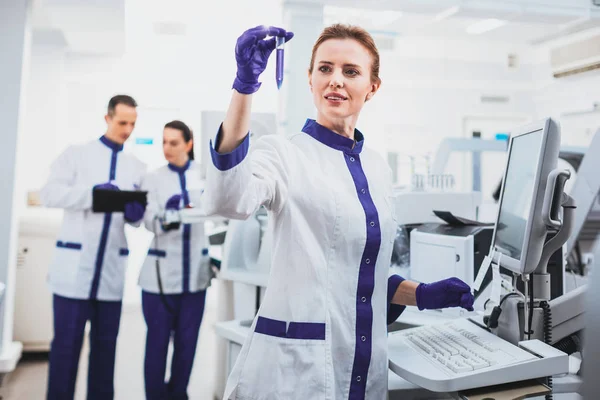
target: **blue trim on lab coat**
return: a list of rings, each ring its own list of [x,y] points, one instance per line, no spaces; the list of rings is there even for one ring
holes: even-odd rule
[[[168,163],[168,168],[173,171],[177,173],[184,173],[189,167],[191,163],[191,161],[189,158],[188,160],[185,165],[184,165],[180,167],[170,163]]]
[[[182,286],[183,293],[189,293],[190,271],[190,266],[191,262],[190,257],[191,224],[183,224],[183,239],[182,243],[183,247],[182,262],[183,273]],[[179,168],[169,165],[169,168],[177,172],[179,177],[181,190],[182,190],[183,202],[184,206],[188,206],[190,202],[189,199],[189,194],[187,190],[185,173],[190,164],[189,160],[184,168]]]
[[[222,127],[222,124],[215,138],[214,147],[211,139],[210,144],[210,150],[213,163],[216,168],[222,171],[228,170],[238,165],[247,155],[249,147],[249,133],[235,149],[228,153],[219,153],[214,149],[220,144]]]
[[[356,148],[361,141],[354,147],[353,152],[344,151],[344,158],[355,185],[358,198],[364,210],[366,221],[366,242],[360,264],[356,297],[356,319],[354,359],[350,385],[349,400],[365,399],[369,366],[371,360],[372,346],[373,310],[371,302],[375,283],[375,268],[381,245],[381,231],[378,212],[371,197],[367,179],[362,167],[359,155]]]
[[[155,256],[163,258],[166,257],[166,251],[157,249],[149,249],[148,251],[148,255]]]
[[[101,136],[99,140],[105,145],[114,151],[119,151],[123,150],[123,145],[121,144],[119,144],[109,139],[105,136]]]
[[[61,248],[71,249],[76,250],[81,250],[82,248],[82,244],[80,243],[69,242],[57,241],[56,243],[56,247]]]
[[[282,321],[258,316],[254,332],[276,337],[292,339],[315,340],[325,340],[325,335],[326,331],[325,327],[325,323],[303,322],[290,322],[288,327],[286,321]]]
[[[364,143],[364,136],[359,130],[355,129],[354,132],[354,140],[340,135],[325,127],[317,123],[315,120],[307,119],[303,128],[302,127],[302,132],[306,133],[313,137],[313,138],[329,147],[352,154],[360,154]]]
[[[405,279],[398,275],[393,275],[388,278],[387,301],[388,301],[387,316],[387,323],[388,325],[394,322],[402,313],[405,310],[406,306],[391,303],[394,296],[399,286]]]
[[[112,218],[112,213],[105,213],[105,215],[95,264],[94,274],[90,291],[90,299],[97,299],[101,274],[108,238],[109,231]],[[120,145],[120,146],[103,136],[100,141],[112,149],[111,157],[111,161],[109,173],[109,181],[115,180],[116,176],[116,170],[119,151],[120,152],[124,146]]]

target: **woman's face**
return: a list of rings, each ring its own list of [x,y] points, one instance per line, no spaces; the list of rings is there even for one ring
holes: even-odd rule
[[[366,48],[354,39],[330,39],[322,43],[318,48],[315,54],[313,70],[309,75],[309,82],[313,96],[314,103],[319,113],[328,119],[335,120],[353,116],[357,117],[365,102],[372,97],[379,88],[379,83],[371,82],[371,69],[372,57]]]
[[[189,158],[188,153],[193,145],[191,140],[186,143],[184,139],[182,131],[168,127],[164,129],[163,136],[163,150],[165,158],[169,163],[179,166],[181,166],[185,164]]]

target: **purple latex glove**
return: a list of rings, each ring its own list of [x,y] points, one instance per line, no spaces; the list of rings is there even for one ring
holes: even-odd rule
[[[119,187],[109,182],[104,183],[100,184],[94,186],[93,189],[112,190],[120,190]]]
[[[461,307],[473,312],[473,306],[474,298],[470,291],[470,287],[464,282],[456,277],[446,279],[428,284],[422,283],[416,288],[416,299],[419,310],[428,309],[437,309],[453,307]]]
[[[275,48],[276,44],[275,37],[265,40],[267,36],[285,36],[286,42],[290,40],[293,36],[293,32],[286,32],[283,28],[258,26],[244,32],[237,40],[235,51],[235,56],[237,64],[237,73],[233,85],[233,89],[243,94],[251,94],[256,92],[260,87],[261,83],[258,82],[259,75],[265,70],[269,56]]]
[[[179,210],[180,208],[181,198],[182,198],[181,194],[177,194],[172,196],[171,196],[166,203],[165,209],[169,210]]]
[[[124,213],[124,218],[127,222],[134,223],[142,219],[144,215],[145,210],[145,206],[138,202],[134,201],[125,204]]]

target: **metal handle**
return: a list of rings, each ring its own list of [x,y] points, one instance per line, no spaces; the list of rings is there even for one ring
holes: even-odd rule
[[[547,182],[542,210],[542,217],[545,224],[549,227],[553,227],[557,229],[560,229],[562,225],[562,221],[558,218],[558,214],[562,201],[566,182],[571,176],[570,172],[567,170],[554,169],[556,170],[551,171],[548,177]]]

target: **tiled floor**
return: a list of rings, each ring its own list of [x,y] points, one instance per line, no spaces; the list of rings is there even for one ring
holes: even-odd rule
[[[115,400],[144,400],[143,364],[146,328],[140,304],[124,304],[117,350],[117,360],[115,376]],[[201,329],[194,367],[188,391],[190,399],[208,400],[213,398],[213,392],[215,376],[215,370],[214,366],[216,354],[215,350],[216,336],[213,327],[216,315],[216,292],[210,288],[208,289],[206,308]],[[14,372],[5,378],[2,391],[2,400],[45,400],[48,367],[47,354],[25,355]],[[76,400],[85,400],[87,368],[87,346],[83,346],[76,391]]]

